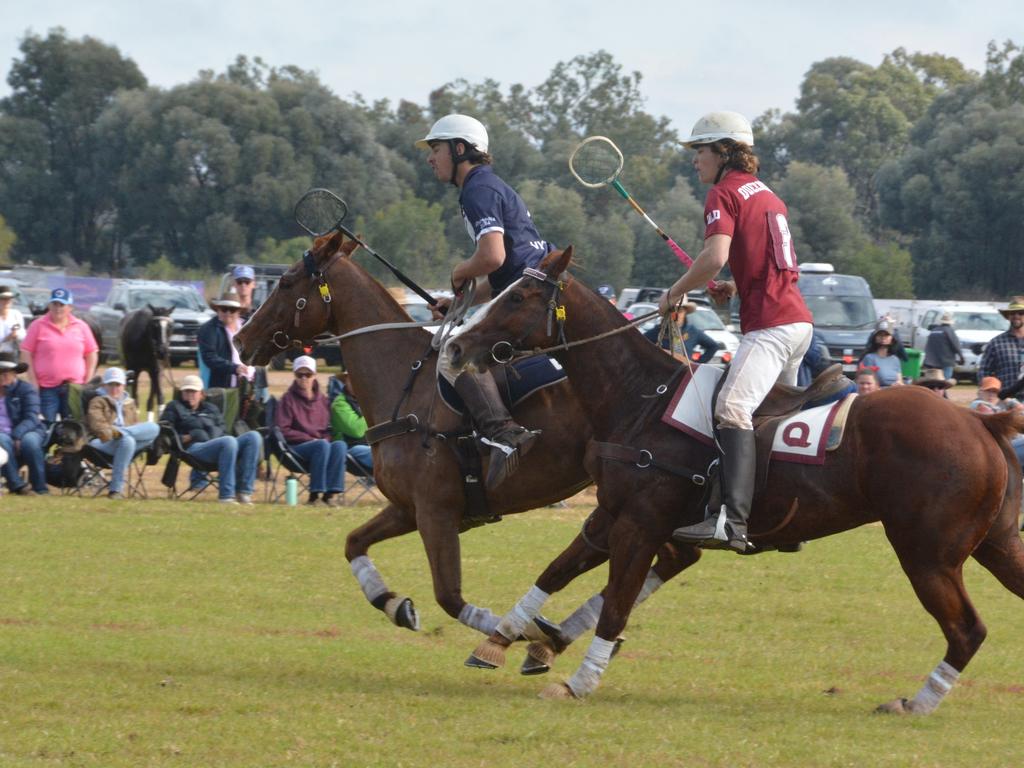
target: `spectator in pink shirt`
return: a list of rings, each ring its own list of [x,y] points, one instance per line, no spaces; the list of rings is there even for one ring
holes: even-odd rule
[[[49,423],[55,422],[58,412],[63,419],[69,416],[67,383],[85,384],[94,376],[98,360],[98,347],[89,325],[72,314],[73,300],[71,292],[65,288],[57,288],[52,291],[47,313],[31,324],[21,348],[22,360],[29,365],[29,380],[39,389],[42,416]]]

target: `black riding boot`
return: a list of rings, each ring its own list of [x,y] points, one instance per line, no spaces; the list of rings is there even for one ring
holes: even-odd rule
[[[699,545],[707,549],[732,549],[742,553],[748,549],[747,527],[754,487],[756,471],[756,452],[754,432],[746,429],[722,428],[717,431],[722,451],[720,471],[722,502],[720,509],[708,510],[709,516],[700,523],[676,529],[673,533],[674,540]]]
[[[486,480],[486,489],[493,490],[518,469],[520,459],[533,445],[540,432],[527,430],[515,423],[502,400],[496,384],[491,374],[466,371],[455,380],[454,387],[464,402],[481,436],[481,441],[491,447],[489,471]]]

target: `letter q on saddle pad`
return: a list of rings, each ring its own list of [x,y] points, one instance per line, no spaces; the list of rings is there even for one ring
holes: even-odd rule
[[[837,402],[802,410],[782,420],[775,429],[771,459],[798,463],[819,464],[824,462],[826,451],[837,448],[846,415],[856,395],[850,395]],[[712,397],[723,371],[715,366],[699,365],[685,375],[662,417],[663,422],[709,445],[713,443]]]

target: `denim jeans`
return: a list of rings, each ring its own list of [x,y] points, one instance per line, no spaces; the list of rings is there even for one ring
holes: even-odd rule
[[[347,444],[341,440],[329,442],[322,438],[301,443],[289,444],[289,448],[299,456],[310,469],[310,493],[343,493],[345,485],[345,465]]]
[[[110,492],[123,492],[126,472],[133,458],[140,452],[148,448],[159,434],[159,425],[154,422],[143,422],[128,426],[118,427],[122,434],[121,438],[104,442],[97,439],[90,440],[90,445],[105,454],[112,457],[112,477],[110,485]]]
[[[373,469],[372,449],[368,445],[360,444],[358,445],[352,445],[348,446],[348,453],[356,459],[358,463],[372,473]]]
[[[43,449],[43,442],[46,437],[37,431],[33,431],[26,434],[20,441],[20,450],[15,451],[12,437],[7,433],[0,433],[0,444],[9,455],[8,462],[2,467],[2,473],[7,482],[8,488],[12,490],[19,489],[24,485],[18,473],[18,467],[22,464],[27,465],[32,489],[39,494],[48,493],[45,477],[45,457]]]
[[[249,431],[238,437],[227,435],[187,447],[187,453],[205,462],[216,462],[218,466],[219,494],[220,499],[234,499],[237,493],[251,495],[254,489],[258,462],[262,452],[262,437],[257,431]]]
[[[49,424],[55,423],[58,413],[63,420],[70,418],[70,411],[68,401],[68,388],[65,384],[54,387],[39,387],[40,403],[40,409],[44,420]]]

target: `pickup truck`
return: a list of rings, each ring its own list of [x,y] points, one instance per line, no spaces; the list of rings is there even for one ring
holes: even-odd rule
[[[115,283],[104,302],[93,304],[88,313],[100,324],[103,339],[102,351],[108,357],[120,358],[120,323],[128,313],[148,305],[173,308],[171,315],[173,322],[171,333],[171,363],[175,366],[187,361],[196,362],[198,348],[197,337],[199,326],[215,315],[203,298],[193,286],[146,280],[125,280]]]

